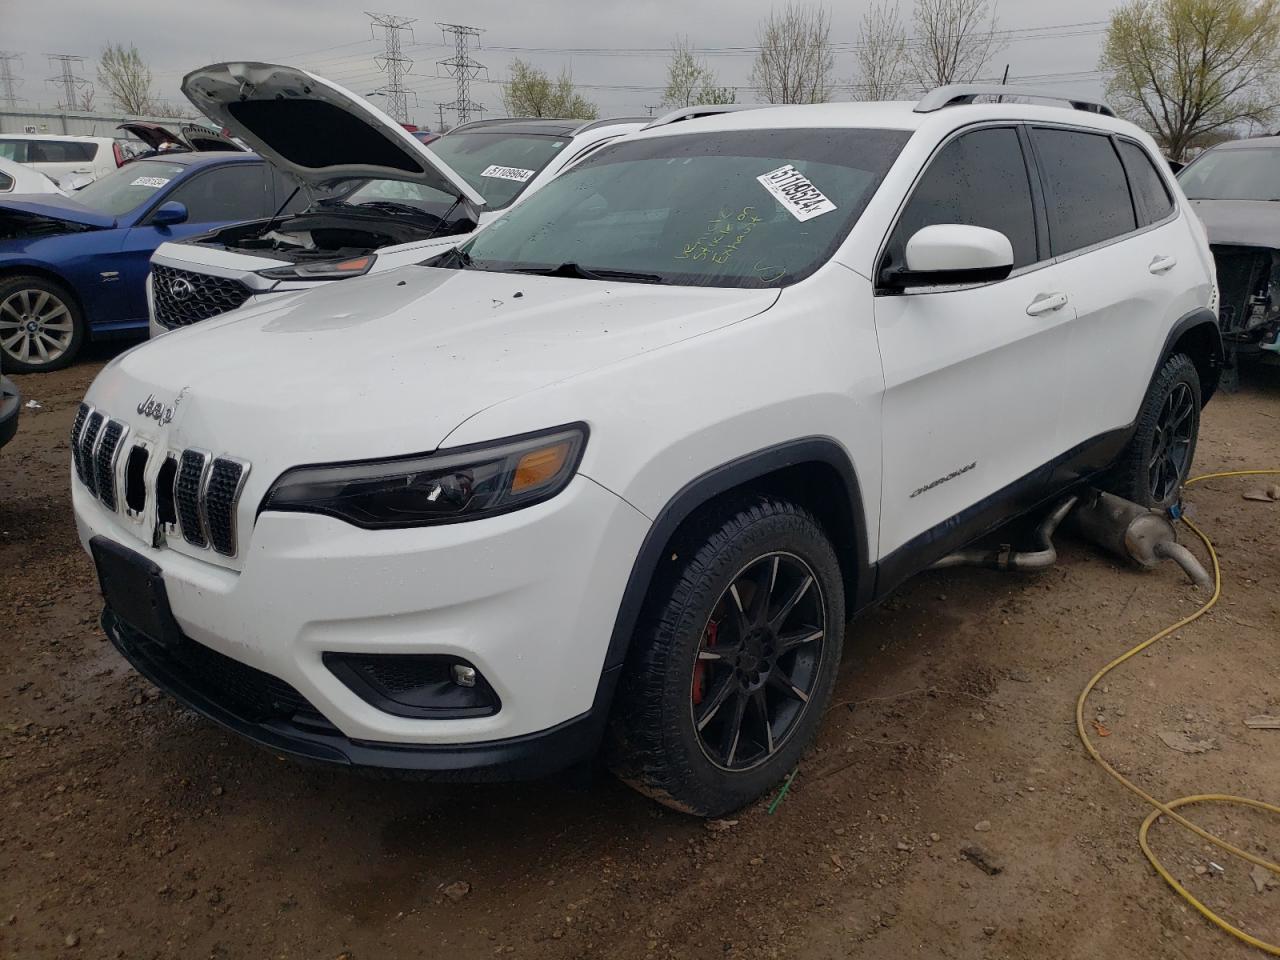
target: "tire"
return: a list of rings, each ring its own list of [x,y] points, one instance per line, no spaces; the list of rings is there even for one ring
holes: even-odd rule
[[[76,358],[85,337],[85,326],[82,313],[74,297],[62,284],[37,276],[19,275],[0,280],[0,358],[6,370],[19,373],[48,372],[66,367]]]
[[[1147,507],[1162,510],[1170,508],[1177,502],[1193,462],[1201,413],[1201,384],[1195,365],[1186,354],[1178,353],[1168,358],[1151,383],[1139,413],[1136,430],[1104,485],[1118,495]]]
[[[613,713],[607,757],[621,780],[668,806],[698,816],[719,816],[753,801],[791,772],[813,739],[834,686],[842,648],[844,625],[844,592],[838,559],[823,529],[811,515],[794,504],[769,497],[755,497],[726,504],[694,521],[673,549],[674,561],[654,579],[630,648]],[[768,585],[764,606],[756,590]]]

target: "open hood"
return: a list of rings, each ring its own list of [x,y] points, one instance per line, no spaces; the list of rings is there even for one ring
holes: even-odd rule
[[[131,134],[148,145],[154,152],[166,147],[182,150],[204,151],[243,152],[243,148],[216,130],[199,124],[186,123],[174,130],[163,125],[144,121],[130,121],[118,125],[117,129]]]
[[[311,187],[321,188],[335,180],[362,178],[401,180],[425,185],[464,200],[477,210],[485,204],[484,198],[465,179],[427,149],[393,119],[357,95],[325,79],[294,67],[254,62],[231,62],[205,66],[186,75],[181,86],[186,97],[204,114],[274,164]]]

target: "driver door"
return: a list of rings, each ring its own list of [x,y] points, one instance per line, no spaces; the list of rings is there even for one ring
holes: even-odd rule
[[[879,550],[884,588],[985,531],[1019,507],[1031,507],[1049,486],[1051,470],[1040,470],[1060,453],[1059,422],[1066,382],[1064,361],[1073,311],[1049,255],[1039,191],[1023,136],[1016,126],[990,126],[963,132],[939,148],[917,182],[889,238],[877,272],[903,263],[906,242],[921,227],[949,222],[995,229],[1008,237],[1014,250],[1014,270],[1007,279],[993,283],[912,288],[906,292],[877,288],[875,316],[885,380],[883,403],[883,487]]]

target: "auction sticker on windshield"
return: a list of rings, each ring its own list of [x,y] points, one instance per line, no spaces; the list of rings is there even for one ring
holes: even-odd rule
[[[799,221],[803,222],[837,209],[836,205],[790,163],[758,177],[758,181],[786,209]]]
[[[491,165],[481,172],[482,177],[504,179],[524,183],[534,176],[535,171],[521,168],[496,165]]]
[[[169,182],[169,178],[142,176],[134,179],[131,183],[131,186],[141,186],[155,188],[159,188],[164,186]]]

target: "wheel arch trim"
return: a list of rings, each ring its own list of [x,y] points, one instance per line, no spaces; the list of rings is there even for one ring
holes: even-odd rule
[[[1202,330],[1210,339],[1208,357],[1190,355],[1201,375],[1201,405],[1205,405],[1217,389],[1224,358],[1224,352],[1217,318],[1207,307],[1200,307],[1185,314],[1172,326],[1158,355],[1149,380],[1153,382],[1166,361],[1173,353],[1177,344],[1193,331]],[[1205,376],[1206,371],[1210,372],[1210,377]]]
[[[811,464],[833,468],[844,489],[853,530],[853,545],[834,543],[842,568],[850,561],[855,595],[846,598],[847,614],[869,603],[876,579],[868,561],[867,524],[856,470],[845,448],[831,437],[814,436],[785,442],[753,452],[713,468],[685,484],[659,511],[636,556],[621,599],[603,666],[606,672],[623,664],[645,599],[667,545],[680,527],[696,510],[731,491],[789,469]]]

